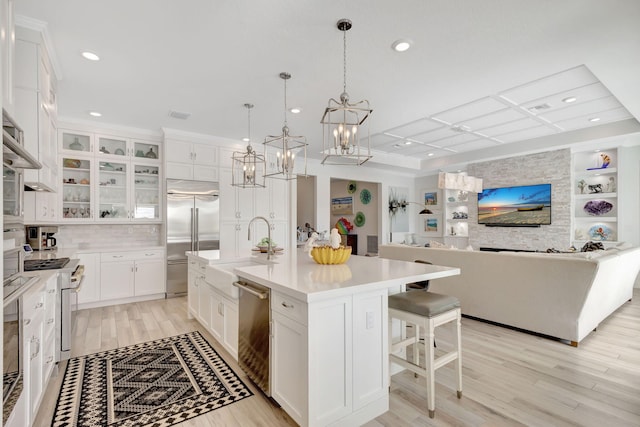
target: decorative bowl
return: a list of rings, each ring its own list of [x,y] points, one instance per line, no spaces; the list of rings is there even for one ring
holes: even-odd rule
[[[313,247],[310,254],[316,263],[325,265],[328,264],[342,264],[346,262],[349,258],[351,254],[352,248],[349,246],[346,247],[342,246],[336,250],[330,246],[321,246],[319,247]]]

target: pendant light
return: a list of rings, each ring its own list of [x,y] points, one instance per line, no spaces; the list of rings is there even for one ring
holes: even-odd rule
[[[284,124],[282,128],[282,134],[277,136],[267,136],[264,141],[265,157],[269,156],[268,151],[275,151],[275,159],[269,161],[270,168],[265,177],[289,180],[296,179],[297,175],[294,172],[295,165],[302,162],[304,166],[304,174],[306,177],[307,147],[306,138],[303,136],[293,136],[289,134],[289,129],[287,123],[287,97],[286,86],[287,80],[291,78],[291,73],[283,72],[278,75],[284,82]],[[300,154],[304,155],[302,159],[295,157]]]
[[[324,158],[321,164],[346,165],[361,165],[371,158],[369,140],[369,133],[363,124],[367,119],[372,111],[367,100],[363,100],[352,104],[349,100],[349,96],[346,90],[346,70],[347,56],[346,33],[352,26],[352,22],[347,19],[342,19],[337,22],[337,28],[343,32],[343,91],[338,102],[333,98],[329,99],[328,105],[321,120],[323,127],[323,148]]]
[[[248,137],[245,139],[248,144],[245,152],[234,152],[232,156],[232,186],[247,188],[261,188],[265,187],[264,181],[265,171],[265,156],[256,153],[251,144],[251,110],[255,105],[247,103],[243,105],[247,109],[248,115]]]

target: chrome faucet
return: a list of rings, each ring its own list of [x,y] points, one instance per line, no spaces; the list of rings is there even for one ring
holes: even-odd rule
[[[264,220],[267,225],[268,231],[268,239],[267,256],[267,260],[271,260],[270,259],[272,252],[271,230],[271,227],[269,221],[264,217],[260,216],[256,216],[249,222],[248,229],[248,240],[251,240],[251,226],[254,221],[258,219]]]

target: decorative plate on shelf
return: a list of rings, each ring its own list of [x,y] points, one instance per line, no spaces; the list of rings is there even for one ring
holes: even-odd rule
[[[589,230],[589,235],[592,240],[603,241],[612,240],[614,236],[613,237],[612,230],[607,226],[602,224],[598,224],[593,226]]]
[[[77,159],[75,159],[65,158],[63,162],[63,167],[70,168],[80,168],[81,164],[81,161]]]
[[[583,208],[584,212],[590,215],[595,216],[605,215],[613,209],[613,204],[605,200],[591,200],[586,203]]]
[[[355,181],[350,181],[347,186],[347,190],[349,194],[354,194],[357,188],[356,183]]]
[[[364,205],[369,204],[372,198],[372,196],[369,190],[367,189],[363,189],[360,193],[360,200]]]
[[[361,212],[357,212],[354,219],[354,224],[358,227],[362,227],[365,223],[365,219],[366,221],[365,215]]]

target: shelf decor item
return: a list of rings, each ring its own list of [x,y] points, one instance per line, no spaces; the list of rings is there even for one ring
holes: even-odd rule
[[[332,215],[353,214],[353,196],[347,196],[345,197],[337,197],[331,199],[331,211]]]
[[[613,204],[605,200],[592,200],[585,203],[583,209],[588,215],[597,216],[604,215],[610,212],[613,208]]]
[[[360,193],[360,200],[362,203],[366,205],[370,203],[372,199],[372,197],[371,192],[367,189],[363,189]]]
[[[344,264],[350,257],[352,249],[350,246],[342,246],[336,250],[330,246],[319,246],[312,248],[310,254],[316,263],[325,265],[328,264],[332,265],[339,264]]]
[[[354,219],[354,224],[358,227],[362,227],[365,223],[366,219],[364,213],[362,212],[357,212]]]
[[[611,228],[603,224],[599,224],[592,226],[589,230],[589,235],[592,240],[605,241],[609,240],[613,240],[613,236]]]
[[[599,166],[591,168],[587,168],[587,170],[592,170],[605,169],[610,165],[611,159],[609,155],[605,153],[600,153],[600,158],[601,162]]]
[[[349,194],[352,194],[356,192],[357,186],[355,181],[350,181],[347,186],[347,190]]]

